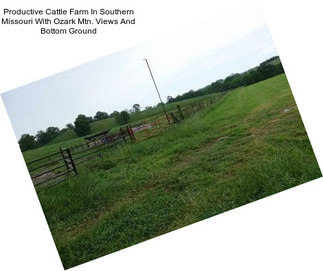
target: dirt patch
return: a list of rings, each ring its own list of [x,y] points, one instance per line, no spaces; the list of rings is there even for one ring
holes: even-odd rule
[[[307,135],[306,130],[305,132],[300,132],[295,134],[294,137],[308,136]]]
[[[268,123],[273,123],[277,122],[281,120],[280,118],[276,118],[269,121],[271,122]]]
[[[210,140],[206,142],[206,144],[210,144],[218,142],[223,140],[227,138],[229,136],[220,136],[220,137],[213,139]]]

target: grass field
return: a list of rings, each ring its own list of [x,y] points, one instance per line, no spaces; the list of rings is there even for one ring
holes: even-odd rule
[[[39,189],[37,192],[64,266],[68,268],[195,222],[314,179],[320,177],[321,173],[285,76],[281,75],[247,87],[234,90],[225,95],[223,100],[197,113],[180,124],[170,127],[168,131],[158,136],[139,143],[126,144],[117,149],[105,153],[103,160],[97,160],[78,169],[80,174],[59,185],[46,189]],[[52,148],[53,144],[46,148]]]
[[[31,161],[59,151],[59,148],[62,147],[66,148],[85,143],[84,137],[77,137],[74,131],[69,129],[56,137],[52,141],[47,144],[36,149],[29,150],[24,152],[23,155],[26,162],[30,162]],[[108,129],[111,128],[111,132],[117,131],[120,127],[113,117],[105,120],[98,121],[91,123],[91,134],[95,134]],[[160,106],[145,110],[138,113],[131,115],[131,118],[128,124],[132,124],[146,119],[154,116],[158,116],[163,114],[163,110],[161,106]],[[165,105],[167,111],[170,112],[176,110],[176,106],[179,104],[182,108],[203,100],[208,99],[211,97],[217,96],[220,94],[212,94],[181,101],[177,103]]]

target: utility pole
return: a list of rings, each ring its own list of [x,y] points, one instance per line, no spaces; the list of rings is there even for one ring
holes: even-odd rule
[[[144,58],[143,61],[144,59],[146,63],[150,73],[152,79],[158,95],[163,109],[165,115],[167,119],[168,123],[170,123],[170,121],[166,110],[163,102],[160,95],[158,88],[153,75],[147,59]]]

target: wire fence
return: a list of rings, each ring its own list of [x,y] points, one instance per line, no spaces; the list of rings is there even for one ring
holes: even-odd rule
[[[59,151],[27,163],[28,169],[35,187],[51,181],[56,180],[53,185],[61,182],[72,176],[78,175],[77,167],[82,164],[97,158],[102,157],[103,153],[120,145],[129,143],[140,142],[157,135],[165,131],[174,124],[179,124],[187,118],[204,108],[213,104],[223,96],[219,95],[196,103],[187,105],[183,108],[178,104],[176,109],[167,113],[167,116],[163,115],[154,116],[148,119],[130,124],[120,128],[118,132],[109,133],[109,130],[90,137],[86,138],[86,143],[77,145],[69,148],[60,148]]]

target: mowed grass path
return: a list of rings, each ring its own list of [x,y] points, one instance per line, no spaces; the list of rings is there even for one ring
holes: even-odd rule
[[[248,87],[237,89],[225,95],[223,101],[201,111],[179,125],[171,127],[168,132],[154,138],[138,143],[125,145],[113,151],[106,153],[102,161],[96,161],[81,168],[79,176],[72,178],[66,182],[48,189],[39,189],[38,194],[64,266],[68,268],[195,222],[322,176],[318,166],[287,81],[284,74]]]

